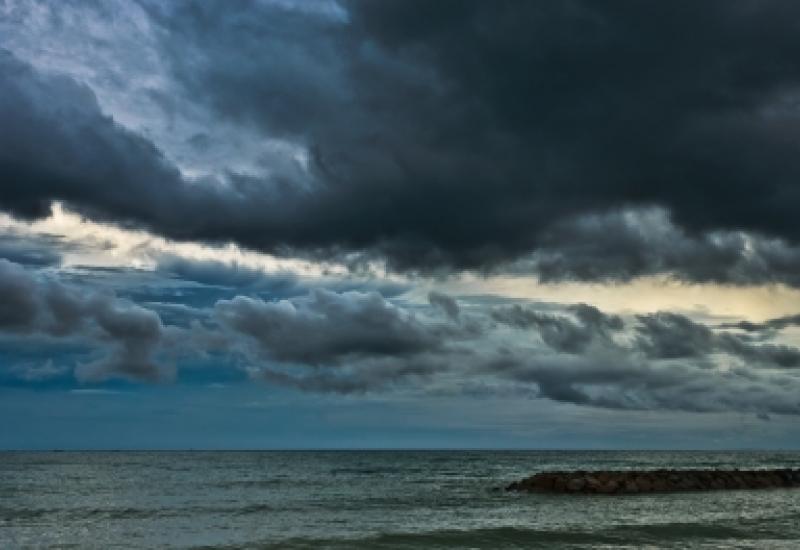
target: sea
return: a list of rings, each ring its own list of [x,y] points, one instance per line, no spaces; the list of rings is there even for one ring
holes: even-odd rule
[[[546,469],[747,468],[784,467],[800,468],[800,453],[774,452],[459,451],[244,451],[234,452],[0,452],[0,548],[182,548],[390,549],[443,548],[485,549],[570,548],[647,549],[800,548],[800,489],[783,489],[613,496],[520,494],[498,490],[510,482]]]

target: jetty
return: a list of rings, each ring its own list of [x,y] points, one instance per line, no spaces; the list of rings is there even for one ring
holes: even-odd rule
[[[661,469],[657,470],[595,471],[561,471],[541,472],[506,486],[506,491],[578,494],[628,494],[672,492],[730,490],[769,489],[800,487],[800,469],[720,470],[688,470]]]

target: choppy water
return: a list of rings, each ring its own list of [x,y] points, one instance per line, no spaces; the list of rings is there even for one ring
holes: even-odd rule
[[[669,467],[800,467],[800,453],[584,452],[353,452],[227,452],[0,453],[0,548],[54,547],[97,548],[522,548],[800,548],[800,489],[625,496],[627,497],[509,494],[491,489],[545,469],[629,469]]]

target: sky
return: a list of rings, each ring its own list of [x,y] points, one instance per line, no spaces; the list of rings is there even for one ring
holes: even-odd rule
[[[274,449],[363,448],[690,449],[800,448],[800,113],[800,4],[791,0],[594,1],[224,0],[0,0],[0,449]]]

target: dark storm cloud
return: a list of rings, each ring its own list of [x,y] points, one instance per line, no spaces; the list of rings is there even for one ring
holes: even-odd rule
[[[176,239],[238,240],[242,227],[270,232],[268,208],[277,208],[277,194],[268,183],[234,180],[224,182],[210,178],[190,181],[148,140],[124,128],[102,113],[92,90],[66,76],[40,73],[5,50],[0,49],[0,127],[12,129],[0,135],[0,207],[21,218],[36,218],[50,214],[52,200],[59,200],[91,218],[144,227]]]
[[[342,10],[300,11],[269,3],[186,2],[175,4],[144,2],[175,80],[172,99],[196,103],[227,119],[308,150],[308,171],[278,166],[268,178],[234,173],[189,182],[151,143],[102,115],[90,90],[67,77],[41,74],[7,53],[0,56],[0,125],[15,129],[0,136],[0,206],[22,217],[44,216],[54,198],[92,217],[139,225],[173,238],[236,242],[264,251],[315,256],[354,252],[388,260],[399,269],[488,268],[538,252],[530,268],[546,279],[618,280],[667,271],[689,280],[742,283],[779,281],[797,285],[799,227],[793,209],[800,198],[797,95],[800,73],[799,5],[788,1],[715,0],[708,2],[637,3],[423,2],[344,2]],[[615,216],[619,211],[646,212],[655,207],[685,236],[680,242],[637,237],[636,222],[587,244],[585,216]]]
[[[164,160],[152,144],[115,124],[110,117],[102,115],[92,91],[65,76],[42,75],[10,54],[0,49],[0,125],[7,129],[0,137],[0,176],[4,184],[0,187],[0,203],[6,210],[23,217],[33,218],[49,214],[51,200],[63,199],[78,207],[123,221],[140,218],[145,212],[156,212],[166,206],[154,191],[160,187],[163,191],[162,199],[168,199],[180,182],[179,173]]]
[[[654,7],[630,1],[612,5],[581,2],[548,5],[520,2],[347,2],[348,20],[300,17],[296,12],[245,13],[208,3],[189,4],[159,17],[173,48],[179,43],[196,54],[172,57],[175,74],[191,94],[205,98],[220,114],[261,124],[268,132],[309,145],[322,187],[303,207],[316,222],[305,222],[298,244],[361,246],[380,245],[400,265],[448,262],[462,266],[484,265],[535,248],[554,221],[577,214],[629,205],[661,204],[690,229],[748,229],[793,238],[798,237],[791,207],[798,169],[796,145],[797,121],[792,98],[800,73],[796,60],[800,49],[794,22],[800,9],[792,2],[745,2],[669,3]]]
[[[78,377],[87,380],[100,380],[110,377],[119,377],[147,381],[155,381],[170,376],[170,368],[157,362],[155,355],[165,337],[165,329],[156,313],[110,295],[83,291],[48,278],[35,275],[16,264],[0,259],[0,333],[23,339],[30,337],[47,336],[56,339],[75,337],[106,350],[106,354],[98,359],[81,363],[76,372]]]
[[[611,213],[587,215],[558,222],[544,233],[540,244],[535,252],[509,266],[508,270],[520,273],[537,273],[541,281],[552,282],[567,280],[590,281],[629,281],[637,277],[668,274],[680,280],[695,282],[747,285],[769,283],[782,283],[792,286],[800,286],[800,248],[785,241],[737,231],[718,231],[700,234],[691,234],[675,225],[668,212],[662,208],[628,209]]]

